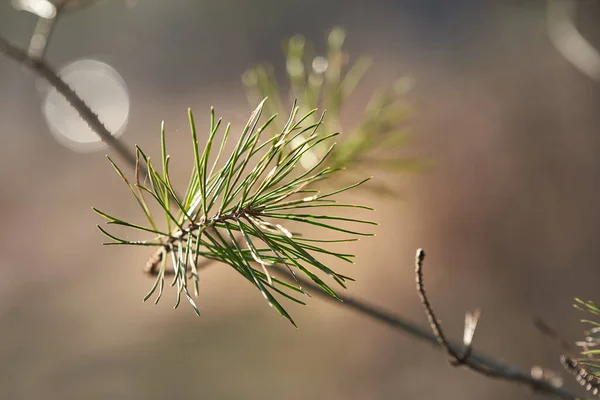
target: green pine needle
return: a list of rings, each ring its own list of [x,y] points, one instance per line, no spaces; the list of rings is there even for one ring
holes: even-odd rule
[[[373,236],[371,233],[343,227],[348,224],[378,225],[372,221],[329,214],[336,207],[373,210],[369,207],[338,202],[332,197],[365,183],[368,179],[325,194],[311,188],[315,183],[328,178],[338,170],[323,166],[333,147],[308,168],[303,167],[302,160],[307,154],[314,157],[312,150],[337,134],[322,134],[323,115],[315,122],[309,118],[315,110],[298,119],[299,108],[295,103],[286,123],[276,135],[266,138],[262,137],[275,120],[275,115],[259,125],[266,98],[252,113],[231,153],[225,157],[224,149],[230,133],[230,124],[226,128],[220,144],[216,143],[222,120],[215,121],[215,112],[211,107],[210,131],[204,148],[200,147],[195,122],[190,109],[189,116],[194,158],[193,171],[184,196],[179,198],[170,181],[164,122],[161,126],[161,171],[154,168],[150,158],[136,146],[137,166],[135,184],[131,184],[110,157],[109,162],[129,188],[150,226],[142,226],[124,221],[94,208],[110,224],[115,224],[156,235],[148,241],[132,241],[117,237],[98,225],[99,230],[110,239],[109,245],[157,246],[158,250],[148,262],[145,269],[157,276],[154,285],[144,298],[145,302],[158,291],[156,302],[162,297],[165,277],[173,275],[171,284],[176,290],[176,308],[183,294],[199,316],[199,311],[190,293],[190,284],[198,297],[199,263],[202,258],[219,261],[229,265],[255,286],[271,306],[294,325],[294,321],[275,295],[300,304],[305,303],[289,293],[308,295],[297,281],[296,272],[303,273],[330,295],[337,298],[336,292],[315,273],[321,271],[345,288],[344,282],[351,279],[332,270],[316,258],[324,255],[352,263],[353,255],[321,247],[325,243],[349,242],[356,240],[355,236]],[[284,226],[290,224],[316,228],[327,235],[333,233],[344,234],[343,238],[305,239]],[[166,223],[164,228],[158,228],[146,199],[152,199],[163,211]],[[276,264],[285,266],[290,273],[287,281],[272,275],[271,267]],[[140,157],[146,163],[148,183],[139,183]],[[216,156],[211,153],[218,148]]]

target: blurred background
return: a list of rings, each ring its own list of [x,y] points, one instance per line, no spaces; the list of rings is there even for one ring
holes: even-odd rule
[[[362,111],[371,92],[401,76],[411,75],[417,84],[409,96],[416,106],[411,151],[433,161],[434,167],[418,174],[385,176],[387,183],[400,189],[401,199],[349,193],[353,201],[374,205],[378,211],[366,217],[380,222],[376,237],[362,240],[351,248],[358,256],[356,264],[338,270],[357,279],[345,292],[427,324],[415,290],[413,259],[418,246],[428,252],[426,271],[431,300],[450,337],[461,339],[465,310],[484,309],[474,348],[527,369],[536,364],[560,372],[559,347],[536,330],[531,321],[539,315],[571,341],[581,336],[580,313],[571,307],[573,296],[597,300],[600,223],[600,90],[597,82],[561,55],[548,30],[550,4],[542,0],[466,1],[257,0],[253,1],[110,0],[62,15],[46,55],[52,66],[84,65],[84,78],[73,77],[83,94],[132,149],[135,143],[158,156],[160,121],[166,120],[169,144],[179,185],[186,185],[191,157],[186,109],[194,109],[198,126],[208,127],[210,105],[239,132],[251,110],[240,78],[246,69],[264,61],[272,64],[282,83],[286,82],[282,43],[287,37],[300,33],[324,52],[325,35],[335,24],[346,28],[346,48],[351,57],[365,53],[373,56],[374,66],[342,113],[349,127]],[[94,225],[102,222],[91,205],[123,218],[139,218],[139,209],[104,157],[112,152],[87,139],[65,137],[85,131],[49,93],[47,85],[15,62],[0,55],[0,389],[5,399],[305,399],[538,398],[530,390],[449,367],[443,352],[329,302],[311,298],[307,307],[289,307],[300,328],[295,329],[266,305],[260,294],[226,266],[216,265],[203,272],[198,303],[203,316],[198,319],[187,305],[172,311],[173,291],[168,290],[158,307],[140,301],[153,282],[140,272],[150,252],[133,248],[101,246],[104,239]],[[24,48],[28,46],[37,18],[5,1],[0,2],[0,34]],[[574,21],[591,45],[600,47],[600,1],[580,1]]]

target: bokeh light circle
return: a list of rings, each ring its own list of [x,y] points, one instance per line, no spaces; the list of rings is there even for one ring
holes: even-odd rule
[[[121,135],[127,123],[130,107],[130,103],[128,91],[123,79],[114,68],[105,63],[94,60],[86,59],[73,62],[61,69],[59,75],[85,102],[98,116],[100,120],[115,137]],[[42,107],[43,114],[48,124],[51,133],[61,144],[75,151],[86,152],[99,150],[105,147],[99,135],[93,131],[61,94],[53,88],[45,96]]]

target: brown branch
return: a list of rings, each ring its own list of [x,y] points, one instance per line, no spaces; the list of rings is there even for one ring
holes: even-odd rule
[[[472,331],[468,342],[460,346],[449,341],[444,334],[442,327],[433,310],[425,290],[423,278],[423,262],[426,254],[422,249],[418,249],[416,254],[415,267],[417,290],[428,318],[433,335],[427,337],[428,341],[436,343],[445,350],[451,359],[451,364],[455,366],[464,366],[473,371],[488,377],[518,383],[529,386],[534,390],[556,395],[566,399],[575,399],[579,397],[564,388],[555,386],[545,379],[534,378],[530,373],[481,355],[475,353],[471,345],[471,341],[476,326],[471,327]],[[472,318],[478,318],[473,314]]]
[[[424,290],[422,267],[425,256],[425,252],[421,249],[417,249],[415,264],[416,268],[416,274],[417,290],[419,294],[433,332],[437,339],[439,344],[446,349],[448,353],[457,363],[464,358],[464,354],[462,355],[457,354],[448,342],[445,336],[440,323],[434,313],[431,305]]]

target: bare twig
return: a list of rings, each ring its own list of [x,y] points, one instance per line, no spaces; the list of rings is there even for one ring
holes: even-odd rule
[[[415,267],[417,289],[430,324],[432,330],[440,346],[443,347],[451,358],[451,364],[456,366],[463,365],[480,373],[493,377],[502,377],[497,372],[486,367],[478,364],[468,362],[472,352],[471,340],[469,338],[469,343],[465,343],[465,350],[460,354],[451,346],[446,337],[439,321],[434,312],[426,294],[423,281],[423,262],[425,257],[425,253],[422,249],[418,249],[416,254]],[[470,338],[474,335],[475,329],[473,325],[471,332]],[[467,321],[471,320],[467,317]],[[475,318],[470,319],[475,321]]]
[[[477,311],[467,318],[467,322],[471,319],[471,323],[464,328],[470,330],[469,335],[465,334],[465,344],[460,346],[451,342],[447,339],[430,303],[425,290],[423,280],[423,263],[426,253],[421,249],[417,249],[415,265],[417,288],[422,303],[428,318],[433,335],[427,337],[428,341],[436,343],[446,351],[451,358],[451,364],[457,366],[462,365],[478,373],[490,378],[500,379],[526,385],[536,390],[566,398],[574,399],[578,396],[560,387],[554,385],[546,380],[534,378],[531,374],[515,367],[503,364],[495,360],[477,354],[472,350],[471,342],[479,315]]]
[[[460,355],[454,351],[448,342],[441,327],[441,325],[434,313],[431,305],[424,290],[422,267],[425,256],[425,252],[421,249],[417,250],[415,263],[416,269],[416,275],[417,289],[432,329],[440,345],[445,348],[451,357],[458,363],[463,363],[464,354]]]

